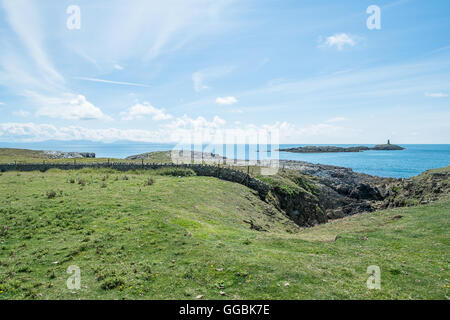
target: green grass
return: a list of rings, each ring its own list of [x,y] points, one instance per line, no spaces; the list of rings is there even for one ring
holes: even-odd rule
[[[308,229],[301,229],[244,186],[212,178],[192,176],[174,177],[158,170],[154,171],[120,173],[107,169],[84,169],[79,171],[9,172],[0,175],[0,299],[194,299],[200,294],[205,299],[444,299],[450,296],[449,216],[450,200],[446,199],[424,206],[383,211],[358,215]],[[366,289],[367,269],[371,264],[381,267],[381,291]],[[66,288],[67,269],[71,264],[81,268],[81,290],[70,290]],[[251,221],[267,230],[263,232],[251,230],[243,220]]]
[[[31,160],[37,161],[41,161],[46,158],[44,153],[41,151],[30,150],[24,149],[2,148],[0,148],[0,163],[11,163],[15,161],[20,162],[27,162]]]
[[[171,151],[159,151],[146,153],[146,158],[142,160],[140,159],[135,160],[111,158],[90,158],[62,159],[50,159],[43,151],[22,149],[4,148],[0,148],[0,163],[28,163],[26,164],[35,163],[67,163],[71,164],[75,162],[78,163],[104,163],[111,162],[118,163],[122,162],[129,163],[173,163],[171,156]],[[225,167],[236,170],[246,172],[255,177],[261,175],[261,168],[257,166],[234,165],[232,161],[228,161],[227,164],[219,164],[214,161],[205,161],[204,164]]]

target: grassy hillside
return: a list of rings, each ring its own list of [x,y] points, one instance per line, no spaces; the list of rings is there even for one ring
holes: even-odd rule
[[[22,149],[4,148],[0,148],[0,163],[8,163],[16,161],[20,162],[21,161],[28,161],[32,160],[37,161],[41,161],[46,158],[44,153],[41,151]]]
[[[0,174],[0,299],[196,299],[199,295],[204,299],[411,299],[447,299],[450,295],[450,275],[448,267],[450,259],[449,218],[450,200],[446,199],[423,206],[382,211],[350,217],[308,229],[301,229],[244,186],[211,178],[182,175],[171,176],[169,171],[156,171],[120,173],[108,170],[50,171],[44,173],[38,172],[21,173],[9,172]],[[378,265],[381,269],[381,291],[370,291],[366,287],[368,265]],[[66,288],[67,269],[71,264],[81,267],[81,290],[73,291]],[[250,221],[266,231],[250,230]]]

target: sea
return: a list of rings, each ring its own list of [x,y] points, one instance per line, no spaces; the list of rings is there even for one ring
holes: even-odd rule
[[[295,160],[352,168],[354,171],[384,177],[408,178],[419,174],[426,170],[444,167],[450,165],[450,144],[399,144],[406,149],[399,151],[367,151],[356,153],[325,153],[309,154],[282,152],[275,152],[275,146],[267,147],[272,150],[271,157],[276,157],[282,160]],[[20,143],[0,142],[0,148],[20,148],[36,150],[49,150],[81,152],[94,152],[98,158],[125,158],[132,155],[156,151],[169,151],[175,148],[175,144],[142,143],[125,141],[109,143],[86,141],[43,141],[45,142]],[[205,146],[203,151],[211,152],[223,155],[223,151],[233,150],[238,159],[247,159],[254,160],[261,155],[256,144],[237,148],[232,146],[213,148]],[[277,149],[300,147],[307,144],[280,144]],[[347,147],[363,145],[373,148],[373,144],[360,144],[356,145],[346,144],[327,144],[332,146]]]

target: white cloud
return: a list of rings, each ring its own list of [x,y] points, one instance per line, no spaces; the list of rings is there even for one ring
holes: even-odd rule
[[[124,68],[118,64],[114,64],[114,69],[119,70],[119,71],[124,70]]]
[[[302,127],[286,122],[277,122],[273,124],[259,125],[235,123],[233,127],[226,127],[226,121],[217,116],[210,121],[202,117],[194,118],[184,115],[168,124],[152,130],[107,128],[103,129],[94,129],[77,126],[59,127],[49,124],[21,123],[0,123],[0,141],[33,141],[60,140],[64,141],[75,140],[105,141],[110,142],[121,140],[145,142],[153,142],[180,143],[188,141],[202,141],[206,143],[224,139],[229,143],[233,143],[237,140],[239,144],[247,139],[256,143],[254,132],[273,132],[273,143],[297,143],[301,141],[305,143],[319,143],[325,139],[338,138],[350,141],[356,135],[360,134],[359,130],[323,123]]]
[[[111,142],[119,140],[136,141],[166,141],[164,136],[156,131],[130,129],[126,130],[114,128],[98,129],[92,129],[84,127],[75,126],[59,127],[49,124],[21,123],[0,123],[0,139],[3,141],[27,141],[32,142],[36,141],[55,140],[67,141],[74,140],[105,141]]]
[[[234,97],[233,96],[230,96],[226,97],[219,97],[216,99],[216,103],[222,105],[231,105],[237,103],[238,100]]]
[[[31,141],[60,140],[64,141],[77,140],[83,140],[109,142],[121,140],[147,142],[178,142],[181,138],[188,137],[192,134],[201,133],[206,133],[205,137],[215,132],[224,126],[226,122],[218,117],[214,117],[211,122],[202,117],[194,119],[185,115],[172,121],[171,123],[154,130],[126,129],[111,128],[99,129],[94,129],[78,126],[57,127],[57,126],[50,124],[20,123],[0,123],[0,141]]]
[[[426,93],[425,96],[433,98],[444,98],[448,97],[448,94],[440,92],[436,93]]]
[[[169,114],[166,114],[163,109],[159,109],[146,102],[142,104],[138,103],[129,108],[126,112],[121,112],[122,120],[128,120],[126,121],[137,119],[142,119],[147,116],[150,116],[154,120],[158,121],[171,119],[173,117]]]
[[[13,112],[14,115],[21,117],[28,117],[30,114],[30,112],[24,110],[20,110],[16,112]]]
[[[354,46],[356,45],[356,41],[355,38],[345,33],[339,33],[341,34],[336,34],[332,36],[327,37],[325,41],[321,46],[331,47],[336,46],[339,51],[343,50],[343,49],[345,45]]]
[[[210,88],[207,82],[224,76],[232,72],[233,68],[234,67],[213,67],[215,68],[210,68],[197,71],[192,74],[192,78],[194,86],[194,91],[199,92]]]
[[[51,97],[45,96],[32,92],[28,92],[28,96],[34,100],[39,106],[36,115],[41,116],[45,116],[53,118],[58,118],[66,120],[111,120],[111,118],[103,113],[100,108],[95,106],[82,95],[77,95],[69,93],[64,94],[59,97]]]
[[[195,119],[185,115],[181,117],[174,120],[168,127],[175,129],[187,129],[196,131],[204,129],[217,129],[223,127],[226,123],[226,121],[217,116],[214,117],[212,121],[208,121],[203,117],[200,116]]]
[[[2,102],[0,102],[0,105],[4,105],[4,103]]]

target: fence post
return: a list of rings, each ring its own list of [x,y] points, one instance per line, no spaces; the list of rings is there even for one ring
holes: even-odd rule
[[[247,188],[249,184],[250,174],[250,166],[247,166],[247,172],[246,183]]]

